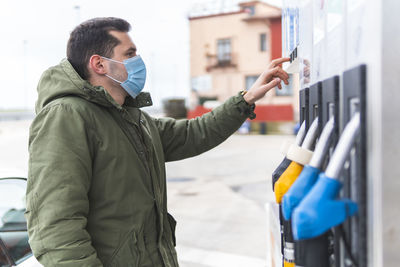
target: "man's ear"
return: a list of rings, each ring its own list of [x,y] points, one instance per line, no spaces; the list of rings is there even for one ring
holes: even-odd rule
[[[91,70],[95,73],[101,75],[106,74],[107,72],[107,67],[105,63],[104,65],[104,60],[101,56],[97,55],[93,55],[90,57],[89,64],[89,70]]]

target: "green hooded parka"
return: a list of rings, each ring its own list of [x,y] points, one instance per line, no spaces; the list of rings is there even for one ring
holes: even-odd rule
[[[198,155],[218,145],[236,131],[249,115],[251,109],[240,94],[229,99],[222,105],[211,112],[193,120],[177,120],[169,118],[153,118],[139,109],[152,104],[149,93],[142,93],[135,99],[128,97],[122,106],[115,102],[103,87],[95,87],[80,77],[66,59],[59,64],[45,71],[38,85],[37,115],[30,128],[29,149],[29,173],[26,198],[27,202],[26,213],[30,245],[36,258],[45,266],[69,266],[178,267],[175,245],[175,220],[167,211],[167,202],[165,162],[179,160]]]

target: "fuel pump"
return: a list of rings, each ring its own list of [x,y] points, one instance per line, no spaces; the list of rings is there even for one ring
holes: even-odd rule
[[[296,179],[301,172],[304,165],[308,163],[312,156],[312,152],[311,150],[315,141],[318,131],[318,118],[315,118],[308,131],[305,137],[301,147],[293,145],[289,150],[287,154],[287,158],[292,161],[291,162],[286,170],[282,174],[278,180],[275,185],[275,194],[277,203],[280,204],[283,196],[287,191]],[[281,217],[281,221],[283,233],[283,250],[284,266],[294,266],[295,257],[295,252],[294,243],[291,224],[290,221],[285,220]],[[281,212],[281,206],[280,208],[280,214]]]
[[[334,130],[334,122],[335,118],[332,116],[326,124],[319,139],[312,157],[309,164],[304,166],[303,170],[297,179],[286,194],[284,195],[282,205],[282,212],[285,220],[290,220],[293,209],[297,206],[312,187],[317,179],[331,143]],[[328,235],[323,235],[323,236],[304,241],[295,241],[295,262],[296,266],[317,267],[325,267],[329,266]]]
[[[334,129],[334,117],[331,117],[327,123],[324,128],[317,144],[313,155],[311,159],[309,164],[304,166],[303,170],[299,176],[290,188],[283,198],[282,205],[282,210],[284,218],[287,220],[291,219],[291,215],[293,210],[300,202],[309,191],[312,187],[316,181],[321,170],[322,165],[332,140],[332,136]]]
[[[281,163],[279,165],[272,174],[272,187],[274,191],[274,188],[276,182],[277,182],[279,178],[284,172],[290,164],[291,162],[292,161],[285,156]],[[301,145],[304,139],[306,132],[306,121],[303,121],[303,122],[296,136],[295,143],[298,147]],[[284,229],[283,223],[284,221],[281,209],[280,207],[279,210],[280,232],[281,238],[281,253],[283,256],[284,252]],[[287,155],[287,150],[286,153]]]
[[[320,173],[317,181],[292,214],[293,225],[292,227],[295,240],[301,240],[313,238],[321,235],[333,227],[342,223],[350,216],[354,215],[357,211],[357,204],[350,200],[346,199],[337,200],[341,185],[338,179],[339,175],[349,154],[360,127],[360,115],[357,111],[345,128],[328,165],[325,173]]]

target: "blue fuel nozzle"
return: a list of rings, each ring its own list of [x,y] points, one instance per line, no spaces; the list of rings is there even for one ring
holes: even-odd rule
[[[348,199],[337,199],[339,191],[342,185],[339,181],[328,177],[323,173],[321,173],[315,185],[305,197],[299,205],[293,212],[292,217],[292,229],[295,240],[300,240],[314,238],[326,232],[331,228],[340,224],[345,221],[348,217],[353,215],[357,212],[358,208],[356,203]]]
[[[288,220],[290,219],[293,211],[299,204],[301,201],[314,185],[318,177],[320,170],[316,168],[309,165],[305,165],[301,173],[297,179],[290,188],[287,193],[283,196],[282,205],[282,212],[285,219]]]

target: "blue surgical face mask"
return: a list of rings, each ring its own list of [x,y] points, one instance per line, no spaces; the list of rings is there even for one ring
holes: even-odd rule
[[[125,81],[120,81],[106,74],[106,76],[118,83],[126,90],[128,94],[135,98],[143,89],[145,84],[146,78],[146,67],[141,57],[139,55],[128,59],[122,62],[105,57],[101,57],[103,58],[117,63],[123,64],[125,66],[128,76]]]

